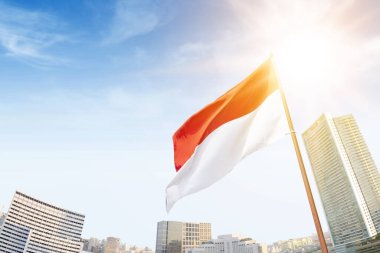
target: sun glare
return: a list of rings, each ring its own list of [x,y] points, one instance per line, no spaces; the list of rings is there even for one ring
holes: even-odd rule
[[[331,77],[333,73],[335,46],[332,39],[325,34],[316,32],[301,32],[303,33],[293,34],[288,36],[278,44],[274,52],[274,56],[280,78],[282,83],[285,87],[289,86],[301,88],[302,86],[304,88],[312,83],[317,83],[320,85],[326,81],[324,79]]]

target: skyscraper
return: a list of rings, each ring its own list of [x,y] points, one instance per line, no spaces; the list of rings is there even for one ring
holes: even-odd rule
[[[38,253],[42,252],[47,253],[79,253],[82,247],[81,238],[81,234],[85,216],[77,213],[60,208],[36,199],[19,192],[16,192],[14,196],[2,227],[0,229],[0,252],[13,253]]]
[[[303,135],[304,141],[317,185],[327,219],[334,245],[338,252],[345,244],[377,235],[380,231],[380,176],[362,135],[356,122],[352,115],[348,115],[334,118],[328,114],[323,114]]]
[[[167,221],[162,221],[157,223],[156,253],[184,253],[186,248],[193,248],[199,246],[202,242],[206,242],[211,240],[211,223],[195,223],[189,222]]]

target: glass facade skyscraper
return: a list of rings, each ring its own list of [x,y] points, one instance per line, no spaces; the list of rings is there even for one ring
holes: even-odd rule
[[[0,252],[9,253],[80,253],[82,248],[81,235],[85,216],[77,213],[60,208],[36,199],[16,191],[4,222],[0,229]]]
[[[380,232],[380,176],[362,135],[356,122],[352,115],[348,115],[334,118],[328,114],[324,114],[303,134],[303,138],[317,185],[326,216],[333,241],[338,253],[341,244],[342,245],[375,236]]]

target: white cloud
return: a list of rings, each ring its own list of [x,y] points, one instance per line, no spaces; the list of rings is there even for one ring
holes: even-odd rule
[[[50,47],[61,42],[67,41],[69,39],[64,35],[58,34],[54,31],[58,25],[58,21],[53,17],[43,12],[29,11],[13,7],[0,3],[0,7],[2,11],[0,15],[0,44],[6,52],[5,55],[12,57],[42,66],[60,64],[65,61],[46,53],[46,50]]]
[[[115,14],[112,21],[109,32],[103,42],[104,44],[108,44],[119,43],[129,39],[130,38],[139,35],[148,33],[152,31],[159,25],[159,21],[158,12],[154,5],[145,3],[147,1],[132,1],[118,0],[116,4],[115,10]]]

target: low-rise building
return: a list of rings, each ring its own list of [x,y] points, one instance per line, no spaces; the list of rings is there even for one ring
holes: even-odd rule
[[[303,237],[277,241],[272,244],[268,246],[268,249],[269,253],[304,253],[313,252],[317,253],[320,248],[320,244],[317,235],[313,235],[311,236]],[[329,248],[329,252],[332,252],[332,242],[331,237],[329,233],[324,233],[324,235],[327,245]]]
[[[242,236],[238,234],[228,234],[226,235],[220,235],[217,239],[213,239],[197,247],[186,249],[186,253],[268,253],[267,244],[258,243],[251,238]]]
[[[105,242],[104,249],[104,253],[119,253],[121,248],[120,239],[115,237],[108,237]]]
[[[133,247],[130,247],[123,252],[124,253],[154,253],[154,251],[147,247],[141,248],[140,248],[136,246],[131,246]]]

